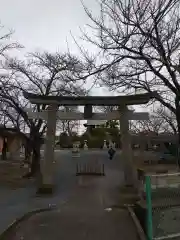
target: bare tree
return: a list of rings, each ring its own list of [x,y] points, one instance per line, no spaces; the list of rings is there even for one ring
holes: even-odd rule
[[[4,60],[8,58],[8,53],[9,55],[10,50],[22,48],[22,44],[21,46],[19,43],[11,41],[11,37],[13,33],[13,31],[6,31],[3,25],[0,24],[0,67],[2,67]]]
[[[164,130],[165,128],[164,123],[164,119],[156,117],[157,116],[150,116],[152,117],[148,120],[142,120],[132,121],[131,124],[131,131],[137,133],[144,133],[149,134],[151,133],[158,134]],[[168,132],[168,129],[167,130]]]
[[[160,105],[156,108],[155,108],[153,112],[154,112],[154,117],[161,119],[163,119],[164,123],[162,125],[162,129],[161,131],[167,132],[171,132],[175,134],[177,134],[178,130],[177,132],[177,123],[175,114],[167,108],[162,105]]]
[[[11,41],[11,37],[13,33],[12,31],[6,31],[4,27],[0,24],[0,81],[3,81],[5,76],[6,76],[6,72],[4,71],[3,66],[8,57],[8,55],[11,50],[16,49],[22,48],[22,46],[16,42]],[[1,102],[0,105],[0,124],[4,127],[2,128],[6,127],[9,122],[9,118],[6,116],[7,110],[6,106]],[[7,155],[6,156],[7,149],[7,145],[5,137],[3,139],[2,158],[5,160]]]
[[[63,133],[66,132],[70,137],[74,131],[79,125],[79,121],[75,120],[61,120],[59,121],[58,122],[57,127],[60,132],[62,133],[63,131]],[[64,109],[64,111],[69,112],[77,112],[78,110],[78,106],[68,106],[67,108],[67,105]]]
[[[150,133],[158,134],[163,133],[172,133],[177,134],[177,127],[175,115],[170,111],[162,105],[158,105],[153,108],[153,111],[150,111],[150,118],[149,120],[145,120],[131,121],[131,131],[135,133],[142,133],[142,132],[147,134]]]
[[[154,98],[172,112],[176,117],[180,144],[180,104],[179,106],[180,88],[179,76],[180,72],[180,58],[179,54],[180,46],[180,0],[150,0],[146,1],[136,0],[99,0],[100,14],[96,16],[84,6],[86,12],[92,23],[91,29],[94,33],[93,38],[84,33],[82,34],[85,39],[98,47],[101,53],[98,53],[98,59],[92,65],[92,75],[96,73],[96,78],[108,86],[110,89],[115,90],[123,91],[127,93],[138,91],[151,92],[155,90],[159,93]]]
[[[74,120],[61,120],[58,125],[58,129],[62,134],[62,132],[66,132],[68,135],[69,136],[73,135],[72,134],[78,126],[79,125],[78,121]]]
[[[34,53],[29,55],[26,61],[20,61],[16,59],[10,59],[6,62],[6,66],[7,75],[0,79],[0,102],[8,109],[12,109],[15,113],[8,111],[6,115],[13,122],[14,116],[18,116],[19,119],[17,123],[20,131],[22,127],[21,121],[26,122],[26,126],[29,130],[28,146],[31,147],[29,151],[33,151],[33,155],[30,175],[33,175],[39,171],[40,150],[41,140],[46,129],[46,125],[45,121],[36,119],[29,119],[26,110],[29,107],[35,110],[41,111],[46,109],[48,105],[42,104],[32,105],[24,98],[23,93],[25,91],[31,92],[48,96],[51,95],[57,96],[64,95],[82,95],[85,93],[82,80],[78,80],[83,69],[82,62],[75,57],[68,54],[60,54],[58,53],[52,54],[46,52],[42,53]]]

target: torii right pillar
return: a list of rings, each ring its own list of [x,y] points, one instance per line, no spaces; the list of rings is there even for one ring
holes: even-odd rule
[[[120,122],[121,140],[122,158],[123,163],[124,167],[124,175],[125,185],[131,187],[136,187],[136,181],[137,179],[135,170],[133,162],[133,156],[131,142],[131,138],[129,132],[129,119],[128,115],[129,111],[126,105],[122,108],[121,106],[120,111]]]

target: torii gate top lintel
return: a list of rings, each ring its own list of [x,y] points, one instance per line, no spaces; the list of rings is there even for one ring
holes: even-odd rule
[[[129,105],[134,105],[145,104],[149,102],[156,94],[157,96],[157,92],[148,93],[131,95],[121,96],[48,96],[35,94],[27,92],[24,92],[24,97],[34,104],[48,104],[46,105],[54,104],[66,106],[82,106],[86,105],[97,106],[108,106]]]

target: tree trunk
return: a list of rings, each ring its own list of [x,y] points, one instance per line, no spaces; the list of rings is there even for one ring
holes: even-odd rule
[[[179,170],[180,170],[180,106],[179,101],[180,101],[178,96],[177,95],[175,99],[176,111],[176,118],[177,122],[178,136],[178,144],[177,142],[178,147],[177,158],[177,162]]]
[[[34,146],[33,147],[32,161],[31,164],[31,176],[36,176],[34,175],[39,174],[40,170],[40,156],[41,158],[40,151],[41,145],[40,140],[36,140],[36,142]]]
[[[35,139],[34,137],[32,141],[31,139],[31,147],[33,148],[27,148],[27,154],[28,156],[32,149],[32,156],[30,168],[30,172],[29,172],[24,176],[25,178],[28,177],[26,178],[33,177],[37,177],[35,176],[39,175],[40,171],[40,157],[41,157],[40,153],[41,143],[41,139],[40,137],[36,137]]]
[[[26,142],[24,146],[25,148],[25,162],[31,163],[30,162],[31,155],[32,149],[32,145],[30,141],[31,140],[26,140]]]
[[[3,142],[2,155],[2,160],[7,160],[7,149],[8,151],[7,146],[7,142],[6,138],[3,138]]]

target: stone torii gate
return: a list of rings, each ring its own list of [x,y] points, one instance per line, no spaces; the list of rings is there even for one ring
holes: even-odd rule
[[[135,95],[123,96],[60,96],[48,96],[40,95],[24,92],[24,97],[29,100],[33,104],[44,104],[48,105],[48,110],[34,113],[32,112],[27,112],[30,118],[38,119],[39,118],[47,120],[47,128],[45,144],[45,151],[43,164],[42,169],[42,181],[41,192],[52,192],[54,183],[53,182],[53,173],[54,149],[56,126],[56,122],[57,118],[62,120],[82,120],[86,119],[99,120],[120,120],[121,135],[122,145],[122,158],[125,159],[124,173],[125,177],[125,183],[128,185],[134,185],[135,173],[132,167],[132,151],[130,138],[129,133],[129,120],[145,120],[149,117],[148,113],[135,113],[127,108],[128,105],[136,105],[145,104],[149,102],[154,96],[155,92],[151,93],[139,94]],[[119,106],[119,110],[106,113],[93,113],[92,106]],[[58,107],[61,106],[84,106],[84,113],[76,112],[68,112],[58,111]]]

